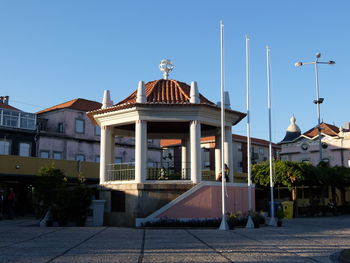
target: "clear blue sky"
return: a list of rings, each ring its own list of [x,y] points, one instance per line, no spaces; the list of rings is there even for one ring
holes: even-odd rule
[[[230,92],[232,109],[245,112],[246,108],[245,85],[245,33],[251,37],[251,122],[252,136],[268,140],[268,121],[265,46],[271,46],[272,74],[272,137],[275,142],[283,139],[291,114],[295,114],[298,124],[303,132],[317,124],[316,107],[312,102],[315,98],[314,68],[310,65],[299,68],[293,67],[296,61],[312,61],[316,52],[321,52],[323,60],[336,60],[335,66],[323,65],[319,66],[320,96],[326,98],[321,108],[321,116],[324,121],[338,126],[350,120],[348,104],[350,96],[348,80],[350,65],[350,24],[350,1],[291,0],[221,1],[97,1],[86,0],[34,1],[4,1],[0,1],[0,95],[10,95],[10,104],[25,111],[34,112],[79,97],[92,100],[101,101],[104,89],[109,89],[114,103],[122,100],[137,88],[138,80],[151,81],[162,77],[158,65],[161,59],[170,58],[176,66],[169,77],[189,83],[194,80],[198,82],[200,92],[215,103],[220,99],[220,81],[219,20],[223,19],[225,26],[226,89]],[[234,133],[246,135],[246,119],[232,129]]]

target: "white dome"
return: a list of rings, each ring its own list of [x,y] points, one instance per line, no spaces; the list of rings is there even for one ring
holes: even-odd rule
[[[288,126],[287,131],[290,132],[301,132],[301,131],[298,125],[295,124],[296,120],[296,118],[294,117],[294,113],[290,119],[291,124]]]

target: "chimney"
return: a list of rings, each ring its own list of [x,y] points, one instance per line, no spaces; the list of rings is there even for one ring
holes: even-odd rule
[[[9,103],[9,96],[4,96],[3,99],[3,104],[8,105]]]

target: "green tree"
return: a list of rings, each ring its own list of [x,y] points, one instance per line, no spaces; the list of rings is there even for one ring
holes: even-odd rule
[[[314,172],[312,165],[307,163],[299,163],[287,161],[276,160],[273,163],[274,184],[277,184],[285,186],[292,190],[294,186],[300,185],[307,180],[313,176]],[[270,174],[269,161],[266,161],[253,165],[252,170],[253,182],[259,185],[265,186],[269,185],[270,181]]]
[[[65,190],[67,187],[67,179],[62,170],[55,168],[53,164],[48,167],[42,167],[39,172],[39,176],[35,183],[35,192],[34,199],[37,215],[40,217],[44,216],[47,211],[54,208],[57,204],[57,200],[59,199],[60,192]]]

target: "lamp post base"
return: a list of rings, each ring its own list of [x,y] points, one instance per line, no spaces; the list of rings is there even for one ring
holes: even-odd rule
[[[229,230],[229,227],[226,220],[226,219],[225,215],[222,219],[219,229],[220,230]]]
[[[271,217],[268,223],[269,226],[276,226],[276,222],[275,217]]]
[[[254,228],[254,224],[252,219],[250,215],[249,214],[246,226],[246,228]]]

